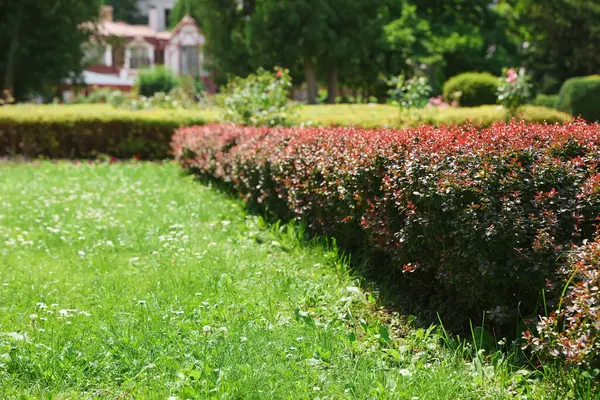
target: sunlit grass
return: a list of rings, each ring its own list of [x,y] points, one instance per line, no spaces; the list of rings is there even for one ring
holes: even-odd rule
[[[324,126],[334,125],[338,126],[359,125],[365,127],[414,127],[423,124],[441,125],[462,124],[469,122],[478,125],[486,126],[506,118],[505,111],[498,106],[493,105],[477,107],[464,107],[440,109],[435,108],[407,110],[400,111],[398,107],[380,104],[340,104],[334,105],[301,106],[296,122]],[[528,121],[556,123],[571,118],[568,114],[538,106],[526,106],[519,110],[518,118],[523,118]]]
[[[180,174],[175,164],[35,164],[0,164],[0,386],[0,398],[24,397],[70,399],[93,398],[291,398],[470,399],[547,398],[547,384],[534,379],[532,372],[516,371],[499,352],[491,359],[484,354],[446,346],[436,330],[414,329],[401,318],[379,309],[376,291],[364,292],[336,250],[326,246],[302,243],[297,227],[267,227],[258,217],[246,215],[241,203]]]

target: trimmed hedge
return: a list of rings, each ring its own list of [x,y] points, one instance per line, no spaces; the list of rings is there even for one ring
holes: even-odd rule
[[[550,109],[556,109],[557,104],[558,100],[558,94],[553,94],[549,95],[543,94],[538,94],[535,99],[531,102],[532,105],[546,107]]]
[[[571,78],[564,82],[559,93],[559,97],[557,103],[557,109],[585,119],[586,120],[592,122],[600,120],[600,75],[595,75],[591,76]]]
[[[443,96],[445,101],[450,102],[454,99],[454,95],[457,91],[461,93],[459,100],[460,105],[464,107],[474,107],[484,105],[497,104],[497,91],[500,83],[499,78],[487,73],[467,72],[455,76],[446,81],[443,88]]]
[[[22,155],[27,157],[72,158],[93,158],[104,153],[119,158],[130,158],[135,156],[144,159],[163,159],[169,157],[169,145],[172,134],[178,128],[183,126],[203,124],[205,119],[196,112],[167,110],[129,111],[101,105],[51,105],[49,106],[14,106],[0,107],[0,156]]]
[[[407,130],[343,128],[255,128],[222,125],[182,128],[174,135],[172,145],[176,159],[183,167],[203,176],[225,182],[242,195],[251,207],[258,207],[280,219],[300,219],[315,233],[331,236],[348,248],[374,254],[402,275],[401,283],[413,289],[414,296],[462,322],[478,319],[486,312],[486,324],[514,326],[522,315],[537,315],[541,291],[557,280],[557,260],[575,244],[594,237],[600,213],[600,175],[597,156],[600,151],[600,126],[577,122],[561,125],[520,123],[497,123],[483,130],[475,127],[424,127]],[[550,303],[559,288],[546,295]]]
[[[455,124],[476,124],[484,127],[506,119],[506,111],[498,106],[462,107],[451,107],[443,109],[436,108],[412,110],[400,113],[398,107],[386,105],[348,104],[326,105],[302,106],[299,110],[299,117],[294,123],[310,123],[316,126],[346,126],[357,125],[368,128],[381,127],[417,127],[424,123],[437,126]],[[518,112],[521,117],[528,122],[551,123],[562,123],[572,118],[568,114],[542,107],[528,105],[520,108]]]

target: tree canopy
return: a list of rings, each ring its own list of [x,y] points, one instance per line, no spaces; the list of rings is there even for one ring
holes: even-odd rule
[[[88,40],[93,29],[93,25],[84,23],[96,19],[99,11],[99,2],[94,0],[55,0],[51,2],[44,0],[20,0],[16,2],[0,2],[0,54],[6,55],[0,58],[0,77],[3,89],[11,91],[17,99],[22,99],[32,92],[39,92],[45,87],[58,84],[64,78],[76,76],[82,69],[83,52],[82,44]]]

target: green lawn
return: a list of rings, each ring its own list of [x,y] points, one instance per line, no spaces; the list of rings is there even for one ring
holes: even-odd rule
[[[0,398],[105,399],[270,398],[311,399],[377,398],[410,399],[468,399],[545,398],[548,388],[529,373],[510,369],[503,357],[465,357],[466,350],[451,351],[433,331],[409,328],[401,320],[379,309],[373,294],[360,290],[336,251],[320,245],[306,245],[297,240],[297,229],[268,227],[257,217],[246,215],[242,204],[181,174],[175,164],[22,164],[0,163],[0,381]]]

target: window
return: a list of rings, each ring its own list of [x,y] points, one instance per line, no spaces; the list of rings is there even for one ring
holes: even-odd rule
[[[181,46],[181,75],[187,75],[198,76],[199,70],[199,66],[198,47],[194,45],[192,46]]]
[[[145,46],[139,45],[135,45],[130,48],[130,65],[129,65],[131,69],[138,69],[148,67],[150,66],[150,60],[148,54],[148,50]]]
[[[170,25],[170,19],[169,21],[171,10],[167,8],[164,9],[165,27],[169,27]]]
[[[159,49],[155,49],[154,52],[154,61],[155,65],[163,65],[164,63],[164,50]]]

